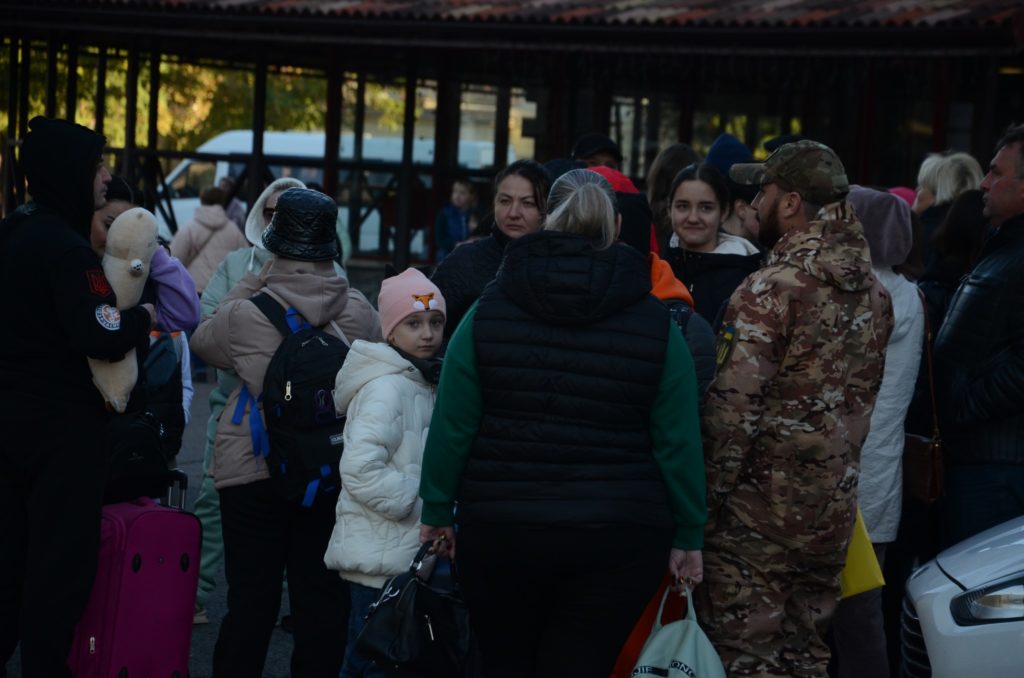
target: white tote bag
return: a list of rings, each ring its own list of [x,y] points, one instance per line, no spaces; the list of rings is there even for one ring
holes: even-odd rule
[[[631,676],[662,676],[670,678],[727,678],[721,659],[697,622],[691,591],[687,585],[688,610],[685,618],[663,626],[660,621],[670,589],[666,589],[649,637],[644,646]]]

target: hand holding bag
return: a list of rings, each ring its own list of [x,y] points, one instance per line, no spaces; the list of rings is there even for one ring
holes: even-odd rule
[[[478,671],[476,648],[469,621],[469,614],[454,577],[452,586],[447,590],[432,586],[427,571],[437,569],[424,567],[424,561],[431,552],[432,543],[422,545],[412,562],[408,571],[387,581],[377,601],[370,606],[366,623],[356,642],[359,650],[379,664],[393,670],[425,677],[452,678],[476,676]]]
[[[925,314],[925,360],[927,371],[933,427],[931,438],[906,433],[903,454],[903,469],[904,489],[911,497],[925,504],[935,503],[943,494],[944,450],[938,423],[938,414],[935,393],[932,352],[932,335],[929,320],[927,304],[922,292],[919,290]]]
[[[671,589],[665,590],[650,636],[644,646],[631,676],[636,677],[651,675],[675,678],[726,678],[722,661],[711,643],[700,627],[697,621],[690,588],[686,585],[686,592],[689,604],[685,618],[663,626],[661,622],[662,614]]]

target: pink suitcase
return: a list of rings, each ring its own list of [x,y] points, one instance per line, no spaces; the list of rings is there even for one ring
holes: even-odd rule
[[[192,623],[198,578],[201,532],[200,522],[193,514],[160,505],[145,497],[133,501],[103,506],[101,523],[101,540],[97,575],[89,603],[76,631],[69,660],[73,675],[82,678],[187,678]]]

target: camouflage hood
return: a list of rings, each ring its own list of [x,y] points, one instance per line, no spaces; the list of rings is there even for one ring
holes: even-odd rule
[[[874,282],[871,272],[870,250],[861,224],[856,218],[849,202],[844,200],[827,205],[820,210],[813,221],[805,228],[793,229],[783,235],[770,252],[765,266],[787,264],[798,268],[826,284],[847,292],[865,291],[871,288]]]

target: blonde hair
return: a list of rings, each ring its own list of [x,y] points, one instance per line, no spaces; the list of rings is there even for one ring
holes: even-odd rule
[[[575,169],[564,174],[554,182],[548,200],[548,215],[543,229],[587,236],[593,241],[596,250],[608,249],[617,239],[617,212],[614,192],[609,182],[598,173],[583,169]]]
[[[948,152],[940,154],[929,154],[920,166],[917,182],[918,186],[925,188],[933,194],[936,205],[948,204],[965,191],[979,188],[984,174],[978,161],[968,154],[961,152]]]

